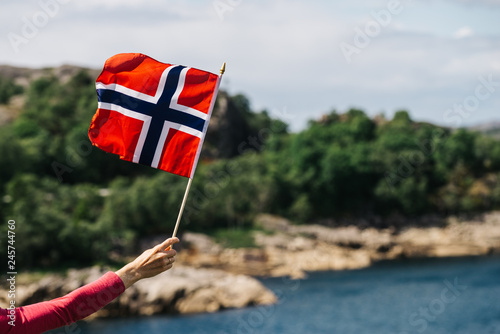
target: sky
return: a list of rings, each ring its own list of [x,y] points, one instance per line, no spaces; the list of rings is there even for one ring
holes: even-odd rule
[[[352,0],[348,1],[304,0],[273,1],[253,0],[148,0],[0,0],[0,64],[28,67],[49,67],[70,64],[100,69],[107,58],[122,52],[141,52],[163,62],[194,67],[217,73],[223,61],[228,64],[220,87],[232,94],[245,94],[255,111],[268,110],[271,115],[286,121],[294,132],[306,127],[308,121],[331,111],[344,112],[351,108],[363,109],[370,117],[383,113],[388,119],[398,110],[409,110],[412,119],[453,127],[468,126],[500,120],[500,0]]]

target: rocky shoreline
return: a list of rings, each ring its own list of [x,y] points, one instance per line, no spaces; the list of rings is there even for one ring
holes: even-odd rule
[[[319,225],[294,225],[285,219],[268,215],[260,215],[257,220],[260,231],[252,232],[257,247],[234,249],[224,248],[206,235],[186,232],[182,237],[182,249],[178,252],[177,261],[173,269],[155,277],[138,282],[105,308],[90,317],[147,316],[157,314],[168,314],[213,312],[225,309],[276,303],[277,297],[252,276],[288,276],[298,279],[306,277],[308,271],[344,270],[365,268],[378,261],[407,258],[474,256],[485,256],[500,253],[500,212],[492,212],[471,220],[465,221],[450,217],[443,227],[412,227],[402,230],[388,229],[360,228],[352,226],[332,228]],[[102,276],[108,269],[101,266],[77,270],[69,270],[65,276],[50,274],[34,282],[19,283],[16,288],[16,305],[24,305],[59,297]],[[6,307],[7,291],[0,289],[0,307]]]
[[[257,222],[264,232],[255,232],[254,237],[258,248],[234,249],[224,249],[210,238],[204,235],[188,233],[184,234],[183,241],[190,247],[179,254],[179,262],[198,268],[215,268],[234,273],[258,276],[290,276],[294,278],[304,278],[308,271],[343,270],[358,269],[370,266],[376,261],[409,258],[474,256],[484,256],[492,254],[500,254],[500,212],[491,212],[470,220],[462,220],[452,217],[448,218],[443,227],[412,227],[400,230],[392,229],[361,228],[353,226],[332,228],[319,225],[294,225],[285,219],[268,215],[258,217]]]

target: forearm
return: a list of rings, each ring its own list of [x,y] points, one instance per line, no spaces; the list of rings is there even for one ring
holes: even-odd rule
[[[121,294],[125,290],[125,286],[119,276],[112,272],[108,272],[102,277],[96,281],[86,285],[62,297],[49,301],[26,306],[16,309],[16,326],[20,333],[40,333],[72,323],[82,319],[99,310]]]
[[[23,307],[16,308],[15,326],[7,325],[7,321],[0,323],[0,331],[8,333],[40,333],[72,323],[82,319],[99,310],[121,294],[138,280],[154,276],[171,268],[175,259],[176,252],[170,246],[180,241],[176,238],[170,238],[155,247],[145,251],[133,261],[114,273],[110,271],[96,281],[86,285],[62,297],[49,301]],[[7,310],[0,308],[0,320],[8,319]]]

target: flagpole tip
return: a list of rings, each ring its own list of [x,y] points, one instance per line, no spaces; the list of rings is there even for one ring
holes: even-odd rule
[[[224,62],[220,70],[220,75],[223,75],[225,73],[226,63]]]

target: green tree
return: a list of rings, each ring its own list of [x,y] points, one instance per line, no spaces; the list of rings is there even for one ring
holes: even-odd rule
[[[23,88],[15,83],[13,80],[5,77],[0,76],[0,104],[7,104],[12,96],[20,94],[23,92]]]

